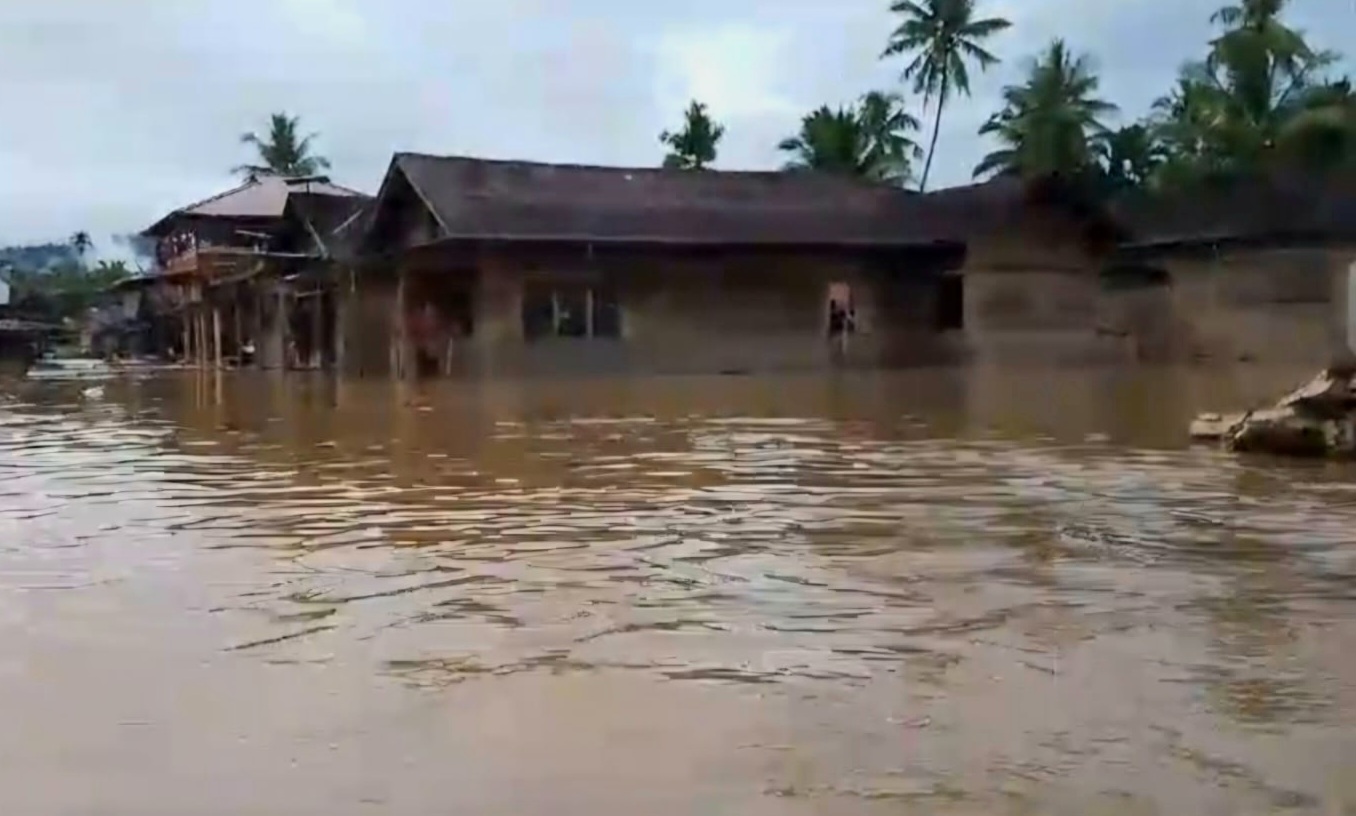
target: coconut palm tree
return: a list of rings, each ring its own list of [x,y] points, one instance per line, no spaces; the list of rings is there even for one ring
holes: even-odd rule
[[[1310,47],[1300,32],[1286,26],[1280,19],[1288,0],[1244,0],[1238,5],[1219,9],[1210,20],[1226,29],[1211,41],[1206,59],[1183,67],[1175,91],[1155,104],[1154,123],[1169,148],[1170,158],[1164,167],[1164,176],[1183,183],[1210,178],[1251,174],[1277,162],[1341,162],[1345,137],[1332,126],[1345,120],[1340,83],[1323,82],[1323,73],[1336,56]],[[1303,148],[1309,139],[1316,139],[1317,154]]]
[[[258,155],[259,163],[239,165],[232,170],[252,181],[262,175],[274,175],[288,177],[297,177],[314,175],[331,166],[327,159],[312,152],[312,144],[317,134],[299,135],[299,117],[281,113],[271,113],[269,131],[265,137],[252,132],[242,135],[240,141],[254,147]]]
[[[868,163],[874,170],[873,175],[883,181],[904,184],[914,180],[913,162],[923,158],[923,151],[910,134],[917,133],[921,126],[919,120],[906,111],[901,97],[896,94],[871,90],[861,98],[856,109],[858,121],[868,140]]]
[[[850,108],[831,109],[826,105],[812,111],[803,117],[798,135],[782,140],[778,145],[778,150],[792,154],[783,168],[789,170],[811,170],[863,177],[868,173],[868,139],[855,112]]]
[[[1291,0],[1243,0],[1238,4],[1219,8],[1211,16],[1210,21],[1225,28],[1224,32],[1210,43],[1211,60],[1237,63],[1244,52],[1264,57],[1271,74],[1293,75],[1304,70],[1307,64],[1318,55],[1308,44],[1300,32],[1283,24],[1279,17]]]
[[[703,170],[715,161],[719,144],[725,132],[724,126],[717,123],[711,118],[704,104],[694,100],[685,111],[683,128],[675,132],[662,131],[659,140],[670,149],[662,162],[665,168]]]
[[[1011,26],[1008,20],[999,17],[977,18],[975,0],[896,0],[889,8],[903,19],[890,37],[882,59],[910,53],[914,58],[903,70],[902,79],[912,81],[915,92],[923,94],[926,103],[936,104],[932,133],[919,190],[925,189],[935,154],[943,110],[947,102],[955,95],[970,96],[970,65],[976,65],[983,71],[998,63],[999,59],[983,47],[982,42]]]
[[[784,168],[791,170],[812,170],[895,184],[906,184],[912,177],[912,161],[921,156],[921,150],[908,134],[919,129],[918,121],[904,111],[900,99],[892,94],[873,92],[863,97],[856,105],[834,109],[822,106],[803,117],[798,134],[780,142],[777,149],[792,154]]]
[[[998,174],[1044,175],[1049,174],[1078,174],[1092,169],[1098,154],[1098,146],[1108,131],[1103,119],[1117,111],[1116,105],[1097,97],[1100,81],[1087,55],[1073,55],[1062,40],[1056,39],[1029,65],[1025,83],[1003,89],[1004,107],[979,129],[980,134],[996,137],[1003,147],[986,156],[973,170],[976,177]]]
[[[1166,158],[1166,151],[1153,128],[1143,123],[1136,123],[1107,132],[1096,144],[1102,166],[1103,181],[1110,192],[1116,192],[1145,187],[1149,185]]]

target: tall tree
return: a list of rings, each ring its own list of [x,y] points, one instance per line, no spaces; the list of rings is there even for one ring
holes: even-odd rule
[[[902,98],[897,94],[873,91],[864,95],[857,105],[856,112],[860,127],[867,139],[868,165],[874,169],[872,175],[880,180],[905,185],[914,179],[913,162],[923,157],[923,151],[911,135],[918,132],[921,126],[920,121],[906,111]]]
[[[778,150],[791,154],[785,165],[786,170],[813,170],[851,176],[864,177],[868,174],[868,139],[855,112],[850,108],[832,109],[825,105],[803,116],[798,134],[783,140],[778,144]]]
[[[1148,186],[1165,160],[1165,149],[1152,128],[1142,123],[1135,123],[1107,132],[1097,144],[1102,164],[1103,181],[1109,192],[1119,192]]]
[[[1254,173],[1281,162],[1343,161],[1343,128],[1331,126],[1345,119],[1340,83],[1326,82],[1323,75],[1335,55],[1312,48],[1301,33],[1280,20],[1288,0],[1244,0],[1238,5],[1221,8],[1210,19],[1224,30],[1211,41],[1205,58],[1182,68],[1175,91],[1155,103],[1153,121],[1171,152],[1162,177],[1173,183],[1190,183],[1213,177],[1229,177]],[[1331,149],[1310,155],[1300,147],[1317,137]]]
[[[1317,169],[1333,169],[1356,170],[1356,92],[1349,77],[1310,88],[1299,101],[1294,112],[1282,126],[1277,142],[1278,151],[1285,161]]]
[[[1000,17],[976,18],[975,0],[895,0],[889,8],[903,19],[890,37],[882,59],[910,53],[914,58],[903,70],[902,78],[913,82],[914,91],[924,95],[925,102],[936,105],[933,129],[919,190],[925,190],[935,154],[943,110],[946,104],[954,95],[970,96],[970,65],[975,64],[983,71],[999,62],[998,58],[983,47],[982,42],[1011,26],[1009,21]]]
[[[1044,175],[1049,174],[1079,174],[1093,169],[1101,142],[1108,131],[1102,119],[1116,112],[1116,106],[1097,96],[1100,81],[1087,55],[1073,55],[1062,40],[1056,39],[1029,65],[1025,83],[1004,88],[1004,107],[979,129],[980,134],[996,137],[1003,146],[986,156],[973,171],[976,177],[994,174]]]
[[[684,112],[684,124],[677,132],[663,131],[660,135],[660,141],[670,149],[663,161],[663,166],[667,168],[697,170],[704,169],[715,161],[719,143],[726,129],[711,118],[704,104],[694,100]]]
[[[252,132],[242,135],[240,141],[255,148],[258,156],[258,163],[239,165],[232,170],[252,180],[264,175],[295,177],[314,175],[330,167],[329,160],[312,152],[312,146],[317,134],[300,135],[299,117],[281,113],[270,114],[269,131],[264,137]]]
[[[894,184],[904,184],[912,179],[912,161],[921,156],[921,150],[908,134],[918,129],[919,122],[904,110],[897,95],[872,92],[863,97],[857,104],[833,109],[824,105],[804,116],[798,134],[779,143],[778,149],[791,155],[785,166],[788,170],[808,169]]]

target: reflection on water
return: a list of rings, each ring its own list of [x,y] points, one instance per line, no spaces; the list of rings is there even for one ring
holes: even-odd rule
[[[7,813],[901,813],[1342,812],[1356,803],[1356,486],[1351,468],[1241,460],[1179,444],[1187,416],[1277,392],[1306,372],[1249,373],[1245,388],[1197,373],[969,373],[788,380],[734,378],[407,387],[298,377],[163,375],[106,382],[29,382],[0,395],[0,718],[0,811]]]

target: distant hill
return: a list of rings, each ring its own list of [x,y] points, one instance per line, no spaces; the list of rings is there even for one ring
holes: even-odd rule
[[[78,260],[76,254],[70,245],[65,243],[46,243],[32,245],[0,247],[0,266],[12,266],[16,269],[27,270],[47,270],[63,262]]]

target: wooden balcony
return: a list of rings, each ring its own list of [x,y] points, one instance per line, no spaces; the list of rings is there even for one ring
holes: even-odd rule
[[[219,246],[203,246],[190,248],[170,258],[162,265],[165,276],[172,278],[189,278],[207,284],[236,276],[252,268],[266,257],[266,253],[250,248]]]

